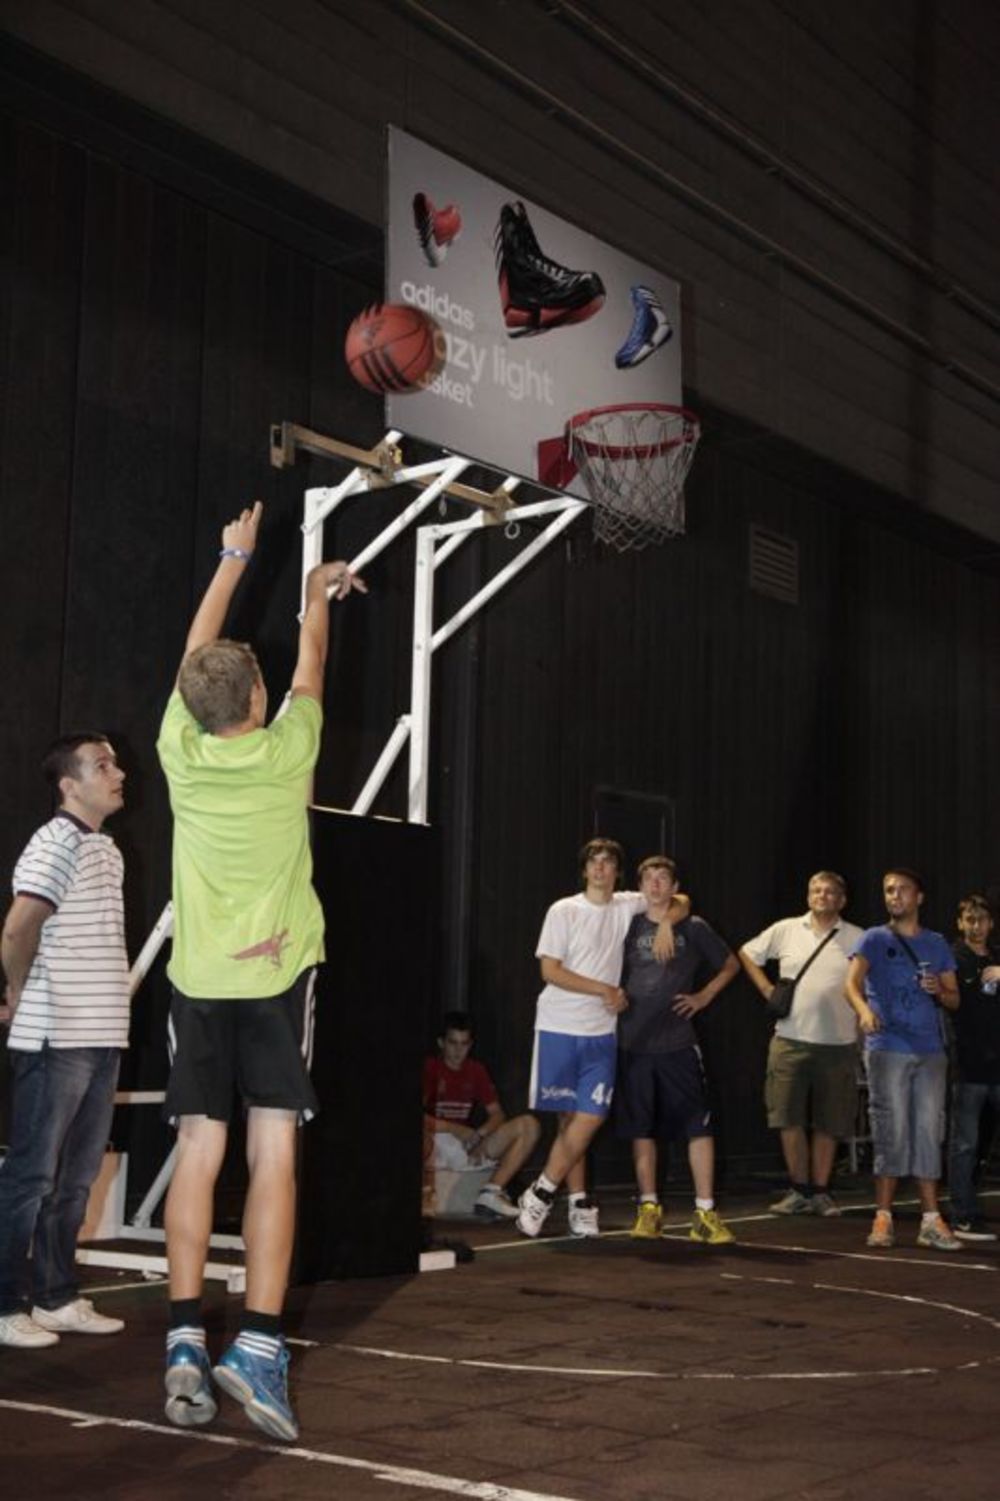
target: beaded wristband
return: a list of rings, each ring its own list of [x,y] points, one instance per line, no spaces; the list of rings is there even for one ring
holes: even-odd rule
[[[244,561],[250,561],[251,553],[239,547],[225,547],[220,550],[219,555],[220,559],[231,557]]]

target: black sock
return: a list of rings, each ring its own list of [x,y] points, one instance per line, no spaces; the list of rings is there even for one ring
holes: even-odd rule
[[[200,1298],[171,1300],[169,1307],[169,1328],[174,1329],[184,1327],[200,1328],[203,1323]]]
[[[808,1198],[812,1196],[813,1191],[811,1185],[807,1183],[801,1183],[792,1181],[791,1187],[803,1196]]]
[[[277,1337],[281,1332],[281,1316],[276,1314],[268,1314],[246,1308],[244,1312],[240,1326],[241,1332],[255,1332],[273,1337]]]

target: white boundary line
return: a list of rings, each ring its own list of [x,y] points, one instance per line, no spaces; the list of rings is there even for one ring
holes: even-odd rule
[[[737,1251],[742,1248],[772,1250],[880,1263],[949,1268],[953,1270],[994,1273],[1000,1270],[1000,1263],[984,1263],[971,1261],[962,1253],[932,1253],[935,1257],[889,1255],[864,1251],[852,1252],[825,1247],[751,1241],[743,1242],[737,1241],[726,1249]],[[583,1243],[587,1238],[565,1235],[531,1239],[524,1237],[474,1246],[476,1256],[506,1250]],[[777,1227],[791,1223],[793,1218],[765,1212],[740,1216],[726,1216],[726,1224],[731,1225],[769,1223]],[[689,1236],[682,1224],[665,1228],[656,1239],[638,1240],[635,1244],[651,1246],[662,1240],[689,1243]],[[630,1238],[630,1229],[623,1228],[601,1232],[596,1241]],[[721,1248],[701,1247],[708,1255]],[[869,1205],[850,1207],[868,1213]]]
[[[328,1348],[385,1359],[459,1367],[544,1375],[558,1375],[597,1379],[629,1379],[671,1382],[705,1381],[744,1383],[763,1381],[842,1380],[939,1374],[952,1369],[968,1370],[1000,1363],[1000,1354],[962,1363],[955,1367],[925,1366],[863,1370],[734,1372],[730,1371],[660,1371],[631,1368],[606,1368],[554,1366],[400,1352],[370,1346],[336,1343]],[[853,1296],[859,1295],[918,1306],[984,1323],[991,1329],[1000,1331],[1000,1321],[986,1314],[957,1305],[915,1295],[880,1291],[866,1287],[840,1286],[823,1282],[808,1284],[814,1290]],[[794,1279],[783,1277],[746,1276],[738,1273],[721,1272],[721,1277],[726,1280],[797,1287]]]
[[[469,1481],[427,1471],[374,1462],[312,1449],[284,1446],[167,1425],[14,1400],[0,1399],[0,1409],[66,1419],[78,1427],[109,1427],[173,1438],[187,1439],[218,1446],[366,1472],[377,1480],[486,1501],[575,1501],[573,1498],[490,1483]]]

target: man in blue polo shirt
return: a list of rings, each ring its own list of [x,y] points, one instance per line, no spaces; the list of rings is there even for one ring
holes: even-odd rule
[[[910,1175],[916,1182],[923,1212],[917,1245],[941,1251],[957,1251],[963,1247],[939,1214],[938,1199],[946,1092],[947,1064],[941,1009],[956,1010],[959,1003],[954,957],[942,934],[921,928],[919,917],[924,895],[922,880],[913,870],[898,868],[887,871],[882,883],[889,923],[866,931],[851,956],[845,993],[856,1014],[865,1040],[875,1179],[876,1213],[867,1244],[880,1249],[895,1244],[892,1208],[899,1178]]]

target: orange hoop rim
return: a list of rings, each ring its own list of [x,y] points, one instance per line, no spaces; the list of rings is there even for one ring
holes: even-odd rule
[[[566,426],[567,441],[578,444],[588,457],[602,456],[614,461],[631,458],[645,460],[665,454],[673,449],[697,442],[700,435],[700,419],[692,410],[675,404],[656,402],[636,402],[598,406],[578,413],[568,419]],[[609,445],[588,438],[577,429],[597,417],[625,412],[632,413],[650,412],[681,418],[685,425],[679,435],[659,442]]]

